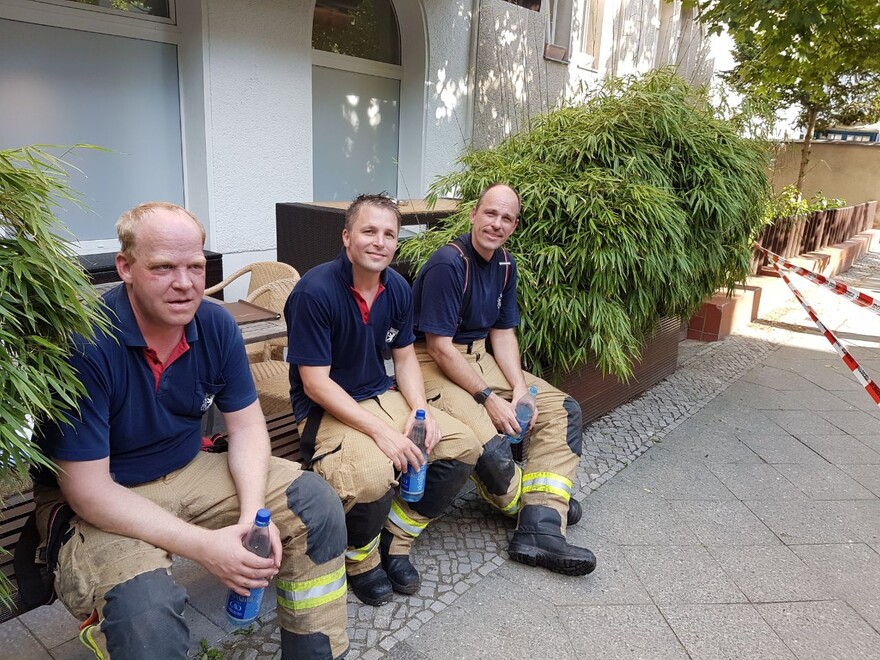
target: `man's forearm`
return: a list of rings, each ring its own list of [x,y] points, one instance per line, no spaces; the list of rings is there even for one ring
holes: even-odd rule
[[[271,445],[264,423],[247,428],[237,429],[229,434],[228,465],[240,503],[240,515],[239,522],[252,522],[257,510],[265,505],[265,495]]]
[[[490,331],[490,339],[492,347],[492,353],[496,363],[515,393],[525,390],[525,378],[523,372],[518,342],[514,329]]]
[[[487,387],[486,383],[455,347],[452,342],[447,339],[430,336],[427,340],[428,353],[439,367],[443,374],[457,385],[472,394],[481,391]]]
[[[425,392],[424,381],[413,346],[408,346],[403,348],[394,350],[392,354],[394,364],[395,374],[398,389],[412,409],[427,408],[427,403]]]
[[[110,533],[141,540],[174,554],[198,560],[203,542],[207,542],[207,531],[186,522],[149,500],[110,479],[109,474],[105,466],[104,474],[90,466],[84,470],[82,463],[59,461],[62,472],[59,479],[63,495],[78,516],[98,528]]]

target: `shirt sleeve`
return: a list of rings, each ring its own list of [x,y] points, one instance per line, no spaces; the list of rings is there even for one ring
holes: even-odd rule
[[[461,308],[463,300],[463,275],[457,272],[453,265],[447,262],[443,262],[429,265],[422,274],[421,305],[418,331],[452,338],[456,334],[461,316]]]
[[[288,329],[288,363],[307,366],[328,366],[332,364],[332,350],[331,341],[332,319],[328,304],[308,293],[294,291],[284,311]]]
[[[415,342],[414,325],[413,300],[412,292],[405,281],[401,281],[398,286],[396,286],[399,305],[395,305],[401,310],[395,316],[400,317],[391,321],[396,325],[398,332],[390,344],[390,348],[403,348]]]
[[[86,345],[84,341],[73,346],[69,360],[86,392],[78,400],[79,410],[66,413],[64,423],[46,423],[38,433],[38,442],[44,454],[54,459],[77,461],[99,460],[110,455],[110,417],[111,385],[107,376],[109,372],[100,365],[102,354],[93,345]]]
[[[257,398],[257,392],[250,369],[242,335],[235,321],[230,315],[223,326],[221,335],[226,349],[222,351],[224,358],[221,368],[221,381],[224,385],[215,396],[215,403],[220,411],[226,413],[238,411],[253,403]]]

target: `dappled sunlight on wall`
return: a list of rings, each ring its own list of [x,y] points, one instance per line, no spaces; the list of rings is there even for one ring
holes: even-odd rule
[[[480,147],[495,143],[511,133],[521,130],[527,126],[530,117],[544,113],[558,105],[563,96],[566,66],[543,58],[545,26],[544,14],[525,10],[500,0],[486,0],[482,5],[479,26],[474,123],[474,145]]]
[[[682,9],[679,0],[667,5],[664,0],[602,0],[599,10],[585,0],[574,0],[570,27],[571,40],[568,50],[569,63],[544,58],[546,7],[540,12],[530,11],[501,0],[482,0],[480,13],[474,115],[474,145],[480,147],[496,143],[506,135],[524,129],[531,117],[548,112],[564,101],[575,102],[604,76],[641,74],[658,67],[673,64],[685,80],[698,84],[709,82],[712,70],[712,60],[705,32],[693,22],[693,9]],[[584,24],[589,15],[597,21],[588,34]]]
[[[439,120],[458,118],[455,114],[458,107],[462,104],[468,93],[468,83],[466,78],[447,79],[447,69],[448,61],[444,61],[444,65],[436,72],[436,81],[432,86],[439,103],[435,110],[435,118]]]
[[[611,60],[612,64],[611,74],[623,76],[644,72],[653,67],[656,61],[657,41],[657,34],[659,30],[659,8],[656,0],[631,0],[630,2],[622,3],[615,14],[613,23],[614,43]]]

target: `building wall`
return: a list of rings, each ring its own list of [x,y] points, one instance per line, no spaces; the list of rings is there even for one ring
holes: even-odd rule
[[[850,205],[880,199],[880,144],[828,141],[814,141],[805,179],[803,193],[808,198],[820,192],[827,197],[843,198]],[[786,185],[792,185],[796,183],[801,154],[802,141],[792,141],[784,145],[777,158],[772,180],[774,189],[779,191]]]
[[[204,4],[205,89],[209,142],[208,172],[211,196],[212,249],[226,254],[271,249],[275,246],[275,202],[312,200],[311,66],[311,19],[314,3],[307,0],[262,0],[257,11],[250,5],[232,0],[211,0]]]
[[[262,0],[258,3],[223,0],[178,1],[178,25],[159,25],[67,6],[20,0],[0,0],[0,17],[163,41],[178,46],[186,205],[203,219],[208,229],[208,248],[223,253],[226,273],[252,261],[275,259],[274,205],[278,201],[311,201],[313,145],[311,91],[311,29],[314,0]],[[664,61],[685,62],[682,35],[686,26],[679,6],[661,4],[664,0],[605,0],[600,55],[594,68],[543,59],[546,13],[531,12],[501,0],[394,0],[401,25],[404,67],[401,121],[401,196],[422,197],[435,178],[450,171],[466,145],[488,145],[525,126],[529,117],[549,109],[606,73],[638,72]],[[585,0],[568,0],[573,8],[572,47],[579,46],[578,18]]]
[[[475,103],[473,127],[473,145],[481,148],[497,143],[506,136],[525,128],[530,118],[556,107],[564,95],[568,76],[568,67],[564,64],[543,58],[547,2],[541,12],[534,12],[501,0],[482,0],[479,4],[475,81]]]
[[[708,83],[712,72],[712,62],[704,32],[694,23],[692,10],[682,10],[680,0],[668,4],[663,0],[604,0],[598,58],[594,64],[581,58],[582,20],[587,0],[571,0],[571,34],[568,63],[547,60],[543,55],[549,2],[543,2],[541,12],[530,11],[501,0],[481,0],[479,14],[473,142],[478,148],[494,144],[507,135],[526,127],[529,118],[553,108],[565,100],[574,100],[606,75],[633,75],[664,65],[676,66],[683,77],[696,84]]]
[[[445,0],[441,2],[423,2],[428,46],[428,58],[425,76],[425,94],[424,161],[421,181],[417,191],[411,190],[413,198],[422,196],[435,178],[454,169],[456,159],[470,140],[472,124],[472,80],[471,76],[473,43],[471,30],[473,23],[475,0]]]
[[[312,149],[321,147],[313,143],[311,92],[311,29],[314,0],[262,0],[259,11],[237,0],[204,0],[202,25],[205,56],[205,83],[210,191],[211,249],[223,252],[226,274],[255,260],[275,260],[275,202],[312,200]],[[401,117],[401,172],[398,196],[421,198],[434,178],[449,171],[470,136],[468,84],[471,12],[471,0],[437,3],[397,0],[405,68],[401,100],[411,110],[416,107],[418,116]],[[244,284],[229,291],[232,296],[244,294]],[[413,166],[404,168],[403,163],[408,154]]]

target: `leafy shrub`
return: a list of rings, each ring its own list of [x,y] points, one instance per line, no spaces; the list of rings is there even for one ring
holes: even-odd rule
[[[799,215],[804,215],[816,211],[845,207],[846,203],[843,199],[826,197],[819,191],[810,199],[804,198],[800,191],[793,185],[787,185],[777,194],[769,198],[764,215],[765,222],[771,224],[777,220],[786,219]]]
[[[565,107],[534,119],[527,131],[514,134],[493,148],[468,150],[459,160],[462,169],[435,180],[429,194],[434,198],[453,190],[463,199],[459,212],[440,227],[402,245],[402,256],[420,266],[434,250],[458,234],[468,231],[469,214],[481,189],[494,181],[513,184],[522,197],[521,224],[508,243],[519,264],[522,319],[520,341],[526,366],[536,372],[564,372],[595,356],[601,369],[626,379],[660,316],[688,317],[720,286],[732,286],[748,273],[751,241],[761,226],[768,186],[766,173],[769,157],[765,144],[741,138],[731,124],[716,115],[703,91],[692,88],[670,70],[658,70],[637,79],[610,79],[579,107]]]
[[[24,476],[32,463],[48,465],[48,461],[30,440],[27,430],[36,419],[61,419],[64,411],[75,407],[75,398],[83,391],[72,367],[67,363],[69,334],[76,332],[91,337],[93,322],[105,328],[108,320],[101,310],[98,295],[76,259],[69,240],[60,233],[65,229],[53,215],[53,208],[63,203],[77,203],[76,194],[66,185],[66,163],[46,152],[35,148],[0,151],[0,483]]]

